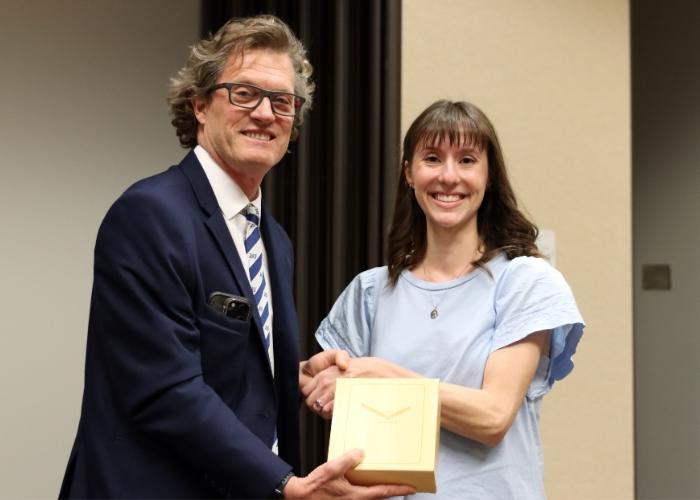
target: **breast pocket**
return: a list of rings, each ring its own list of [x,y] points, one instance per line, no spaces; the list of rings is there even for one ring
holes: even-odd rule
[[[244,368],[249,339],[250,327],[250,322],[243,321],[231,318],[215,310],[205,304],[198,318],[198,325],[200,333],[201,361],[204,381],[213,388],[221,396],[224,401],[229,401],[240,383]]]

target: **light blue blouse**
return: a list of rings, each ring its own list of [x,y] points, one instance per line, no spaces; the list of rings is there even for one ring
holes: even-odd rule
[[[584,324],[571,291],[561,274],[541,258],[521,257],[510,260],[500,254],[487,264],[491,274],[479,269],[450,282],[437,284],[420,280],[408,270],[403,270],[395,287],[389,287],[387,267],[370,269],[356,276],[340,296],[316,332],[316,337],[323,349],[344,348],[354,357],[367,356],[380,357],[427,377],[472,388],[481,388],[486,360],[492,352],[540,330],[552,330],[550,356],[542,356],[538,369],[513,424],[500,444],[490,447],[442,429],[441,433],[437,475],[437,495],[419,494],[409,498],[482,499],[545,499],[543,480],[543,457],[538,423],[541,398],[550,390],[555,381],[567,375],[573,368],[572,357],[583,332]],[[430,313],[437,306],[438,317],[432,320]]]

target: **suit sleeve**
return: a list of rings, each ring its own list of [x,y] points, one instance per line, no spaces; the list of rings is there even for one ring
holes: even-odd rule
[[[277,456],[243,424],[212,388],[203,381],[198,331],[193,302],[196,245],[184,219],[173,202],[136,191],[123,195],[109,211],[99,231],[95,254],[95,281],[93,293],[93,320],[97,322],[98,343],[116,405],[136,430],[160,442],[171,452],[187,462],[223,494],[265,497],[292,467]]]

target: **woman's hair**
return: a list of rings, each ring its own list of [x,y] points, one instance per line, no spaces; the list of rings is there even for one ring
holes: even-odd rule
[[[192,101],[194,96],[206,97],[210,87],[216,83],[231,56],[242,56],[245,50],[264,49],[288,54],[292,62],[295,73],[294,93],[306,100],[295,116],[291,139],[296,139],[305,114],[312,105],[313,93],[315,86],[311,79],[313,69],[306,57],[306,50],[287,25],[277,17],[269,15],[261,15],[255,17],[235,19],[230,20],[213,35],[201,40],[191,48],[190,54],[187,62],[171,80],[167,99],[172,117],[172,123],[182,146],[188,148],[196,146],[198,125],[194,112]]]
[[[471,103],[439,100],[428,107],[413,121],[404,138],[403,151],[392,220],[387,245],[388,266],[391,287],[395,285],[402,270],[413,267],[425,257],[427,243],[426,238],[426,216],[416,201],[414,193],[406,179],[405,170],[410,167],[414,153],[419,146],[426,145],[434,146],[446,140],[451,145],[467,144],[485,152],[488,163],[487,185],[483,200],[477,212],[477,227],[482,255],[471,264],[483,268],[485,264],[501,251],[510,259],[520,256],[540,256],[535,242],[539,229],[518,209],[516,199],[509,181],[499,141],[493,125],[482,111]]]

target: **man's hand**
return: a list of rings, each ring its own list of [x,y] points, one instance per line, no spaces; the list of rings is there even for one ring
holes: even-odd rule
[[[412,486],[398,485],[377,485],[368,487],[352,485],[344,476],[347,471],[362,462],[363,454],[361,450],[351,450],[337,458],[321,465],[315,469],[307,477],[292,477],[284,489],[284,497],[291,499],[310,499],[314,500],[327,499],[371,499],[414,494],[415,490]]]
[[[300,385],[302,385],[302,376],[305,377],[304,381],[308,381],[323,370],[331,366],[336,366],[341,370],[345,370],[349,367],[350,357],[346,350],[332,349],[318,353],[307,360],[300,363]]]

